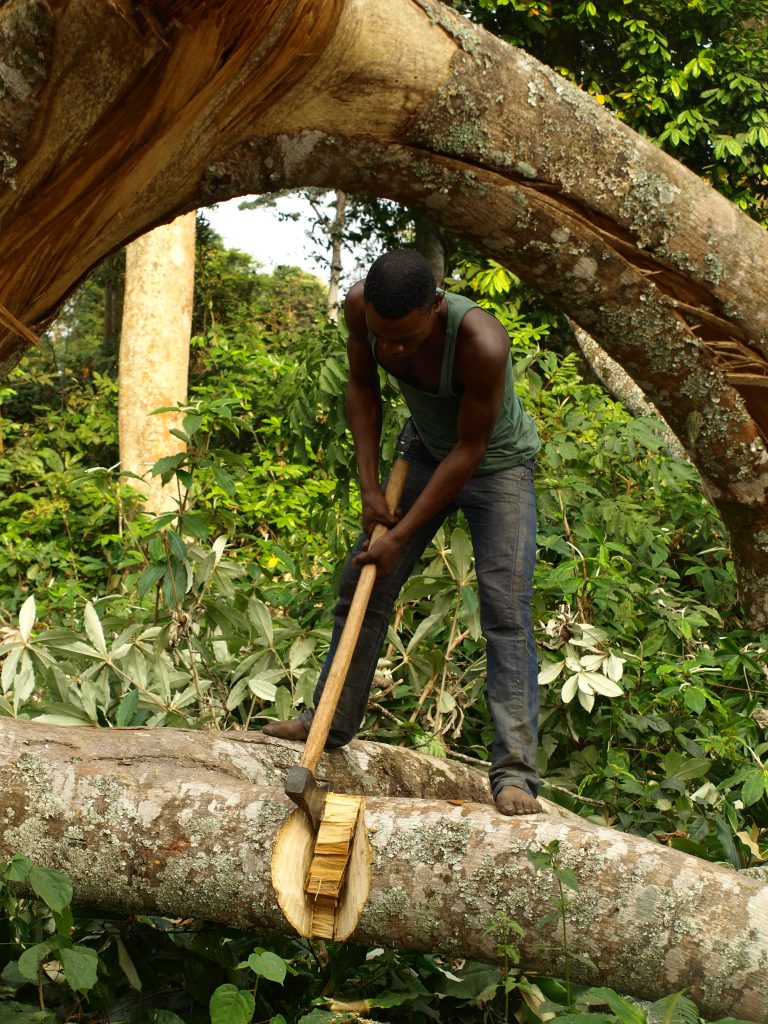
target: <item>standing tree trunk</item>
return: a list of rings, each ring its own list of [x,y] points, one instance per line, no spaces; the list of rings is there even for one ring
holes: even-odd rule
[[[346,219],[347,196],[342,190],[336,190],[335,213],[331,229],[331,253],[330,274],[327,301],[327,316],[334,322],[338,322],[340,281],[342,272],[342,251],[343,235]]]
[[[178,509],[180,496],[175,480],[163,485],[159,476],[149,476],[149,470],[160,459],[184,450],[184,443],[169,431],[181,427],[182,413],[174,412],[153,413],[156,409],[186,402],[194,277],[195,245],[195,215],[192,211],[132,242],[128,247],[126,257],[125,292],[119,359],[119,391],[118,420],[121,469],[139,477],[130,483],[145,494],[144,510],[157,515]]]
[[[599,381],[612,397],[623,405],[633,417],[653,416],[659,419],[662,423],[667,453],[675,458],[687,460],[687,456],[684,448],[659,411],[645,396],[639,387],[619,364],[609,356],[587,332],[571,321],[571,326],[578,345],[586,362]]]
[[[436,0],[218,0],[210,5],[188,0],[96,4],[88,0],[8,0],[0,9],[0,65],[10,70],[0,104],[0,304],[31,325],[45,323],[90,268],[125,242],[183,211],[246,193],[310,186],[392,198],[414,209],[512,269],[584,328],[623,366],[665,417],[695,463],[729,530],[746,613],[755,629],[768,625],[768,233],[706,184],[546,66],[478,28]],[[11,365],[27,342],[0,329],[0,367]]]
[[[414,246],[421,253],[430,265],[437,287],[441,288],[447,273],[445,247],[443,234],[439,227],[424,216],[417,214],[415,218]]]
[[[466,801],[486,797],[486,780],[467,769],[399,748],[357,741],[320,759],[319,778],[333,780],[334,791],[389,794],[366,798],[365,818],[373,849],[370,897],[352,939],[365,944],[390,944],[489,961],[498,960],[498,938],[487,930],[500,911],[523,926],[522,963],[526,969],[563,976],[563,932],[548,918],[558,894],[551,871],[535,873],[525,854],[559,840],[562,863],[577,874],[579,891],[570,895],[567,919],[569,946],[593,959],[593,968],[573,958],[570,973],[579,981],[601,983],[644,998],[655,998],[684,987],[707,1015],[768,1020],[768,888],[764,883],[640,838],[550,814],[505,819],[490,805]],[[275,835],[293,807],[283,793],[285,768],[299,759],[303,746],[272,740],[259,734],[194,732],[168,729],[119,729],[59,728],[5,719],[0,722],[0,860],[19,852],[71,876],[77,902],[117,912],[201,917],[239,927],[289,931],[269,880]]]

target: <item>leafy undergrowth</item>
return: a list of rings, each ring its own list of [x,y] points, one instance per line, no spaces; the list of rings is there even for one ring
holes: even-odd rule
[[[519,965],[519,926],[501,914],[487,925],[498,941],[499,966],[388,949],[261,936],[193,921],[143,917],[120,920],[71,913],[71,887],[65,876],[18,856],[0,867],[0,898],[4,913],[0,923],[3,970],[0,979],[0,1024],[57,1024],[60,1020],[120,1024],[244,1024],[254,1021],[284,1024],[349,1024],[356,1022],[466,1022],[537,1024],[550,1019],[565,1024],[700,1024],[698,1008],[681,992],[650,1004],[639,1004],[606,987],[581,987],[553,979],[527,975]],[[553,913],[567,922],[567,904],[563,888],[578,886],[568,870],[558,866],[556,849],[530,855],[538,869],[553,869],[560,883],[561,900]],[[23,899],[12,894],[16,883],[23,883],[35,896]],[[726,1017],[717,1024],[753,1024]]]

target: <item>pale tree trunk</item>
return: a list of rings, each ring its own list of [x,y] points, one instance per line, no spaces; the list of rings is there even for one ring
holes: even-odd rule
[[[334,322],[338,322],[339,308],[339,295],[342,270],[342,251],[343,235],[346,219],[346,210],[347,198],[344,192],[337,190],[336,194],[334,219],[331,228],[331,258],[329,284],[327,300],[327,317]]]
[[[645,397],[644,393],[620,365],[608,355],[588,333],[571,320],[570,325],[580,349],[589,367],[603,386],[614,399],[622,404],[633,417],[652,416],[661,421],[666,449],[669,455],[679,459],[688,460],[685,450],[657,408]]]
[[[562,933],[551,921],[543,922],[558,894],[551,872],[535,873],[525,854],[559,839],[562,863],[574,871],[580,883],[567,911],[570,948],[593,959],[594,969],[574,958],[570,967],[575,980],[605,984],[645,999],[684,988],[708,1016],[733,1015],[761,1021],[768,1017],[768,886],[734,871],[613,830],[549,814],[506,819],[488,804],[461,801],[486,794],[485,779],[464,768],[395,748],[358,742],[322,758],[319,773],[338,792],[386,793],[365,798],[365,821],[373,848],[371,893],[352,940],[494,961],[499,939],[487,930],[500,910],[523,926],[522,961],[525,969],[563,976]],[[58,728],[2,719],[0,726],[0,860],[19,852],[71,876],[77,903],[123,914],[147,913],[222,921],[238,927],[288,931],[269,879],[275,835],[293,807],[282,791],[285,768],[298,760],[302,747],[255,734],[133,729]]]
[[[0,10],[0,62],[10,70],[0,123],[0,304],[31,325],[46,323],[76,284],[105,254],[180,212],[242,194],[294,187],[317,187],[388,197],[417,210],[516,272],[591,334],[629,373],[666,419],[701,473],[730,533],[745,608],[756,629],[768,626],[768,234],[702,181],[547,67],[478,28],[435,0],[280,0],[266,5],[258,0],[158,0],[148,7],[74,0],[9,0]],[[12,364],[26,343],[5,329],[0,335],[0,366]]]
[[[118,421],[121,470],[137,475],[129,483],[145,495],[144,510],[155,515],[178,510],[181,492],[175,478],[164,486],[159,475],[150,476],[150,469],[158,460],[184,450],[184,442],[169,431],[181,428],[183,413],[172,411],[153,414],[157,409],[186,403],[194,281],[195,245],[195,215],[192,211],[132,242],[126,250],[125,290],[119,357],[119,388]]]
[[[425,217],[417,215],[415,219],[414,242],[415,247],[425,258],[430,265],[438,288],[441,288],[447,272],[444,240],[442,232],[436,225]]]

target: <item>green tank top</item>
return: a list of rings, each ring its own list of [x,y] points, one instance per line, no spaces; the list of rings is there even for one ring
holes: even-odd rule
[[[443,460],[458,442],[457,423],[461,394],[453,391],[453,367],[458,329],[464,315],[478,304],[462,296],[447,291],[444,296],[448,306],[447,324],[439,388],[437,393],[426,392],[396,378],[423,444],[436,459]],[[535,425],[524,409],[514,389],[511,356],[508,355],[505,372],[505,386],[501,406],[486,453],[474,475],[484,475],[517,465],[535,456],[540,444]],[[369,332],[369,339],[375,358],[375,340]]]

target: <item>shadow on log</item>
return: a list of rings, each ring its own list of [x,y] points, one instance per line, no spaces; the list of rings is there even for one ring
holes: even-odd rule
[[[504,819],[487,802],[487,780],[469,769],[398,748],[358,741],[323,758],[318,773],[340,790],[366,794],[366,822],[373,850],[371,893],[353,941],[397,946],[494,961],[495,941],[485,928],[501,910],[523,926],[522,961],[527,970],[562,976],[561,935],[540,920],[551,910],[557,887],[548,872],[535,873],[525,853],[559,839],[563,863],[575,871],[580,885],[569,913],[570,947],[593,958],[595,971],[574,961],[571,974],[580,981],[604,983],[639,997],[654,998],[684,987],[708,1016],[735,1015],[757,1020],[768,1018],[768,887],[759,881],[633,836],[554,814]],[[270,862],[276,833],[294,807],[281,791],[284,771],[299,758],[301,747],[253,734],[131,729],[63,729],[7,720],[0,723],[0,859],[19,852],[71,876],[76,902],[115,912],[199,917],[243,928],[289,931],[270,884]]]

